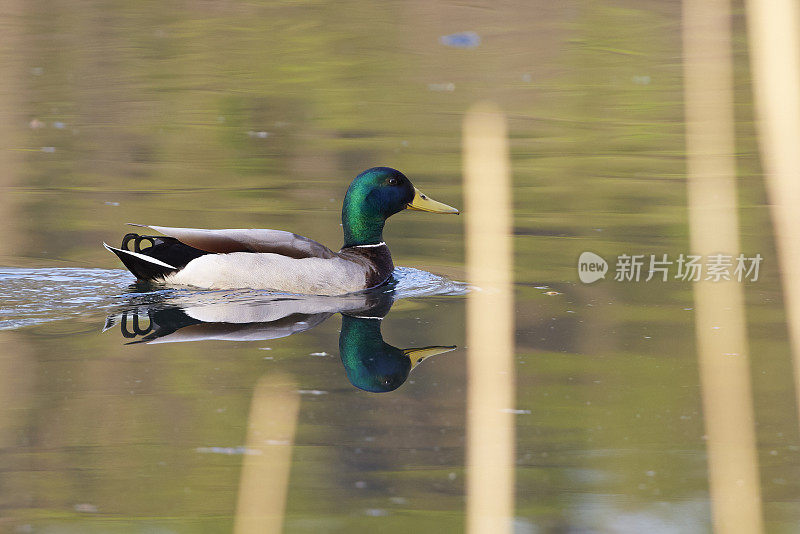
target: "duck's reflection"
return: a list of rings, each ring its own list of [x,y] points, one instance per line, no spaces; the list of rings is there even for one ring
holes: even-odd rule
[[[387,392],[396,389],[405,382],[411,369],[428,357],[453,350],[456,346],[433,346],[418,348],[401,349],[385,343],[381,334],[381,321],[373,318],[364,318],[343,314],[342,319],[342,328],[339,339],[339,351],[349,382],[360,389],[373,392]]]
[[[105,326],[106,331],[119,322],[121,335],[135,343],[159,343],[215,340],[238,341],[256,341],[277,339],[308,330],[320,324],[336,313],[342,313],[342,326],[339,338],[339,353],[348,379],[353,386],[371,392],[386,392],[395,390],[406,381],[411,370],[428,357],[453,350],[456,346],[434,346],[402,349],[384,342],[381,331],[382,320],[388,313],[394,301],[393,291],[383,290],[337,297],[283,295],[263,295],[221,299],[219,295],[205,293],[187,296],[163,298],[149,294],[145,303],[140,296],[135,297],[116,314],[108,317]]]

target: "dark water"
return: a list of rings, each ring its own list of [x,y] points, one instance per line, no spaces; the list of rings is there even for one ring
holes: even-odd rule
[[[461,119],[472,102],[491,98],[508,113],[513,173],[517,403],[515,526],[518,532],[708,532],[711,527],[706,451],[695,341],[692,284],[683,280],[614,282],[613,258],[623,254],[688,254],[679,3],[513,2],[499,5],[444,2],[263,3],[190,1],[168,8],[158,3],[8,1],[1,18],[7,51],[0,64],[0,223],[0,532],[231,532],[239,487],[251,399],[261,377],[289,376],[301,399],[287,495],[286,532],[458,532],[464,528],[466,370],[463,220],[406,212],[389,220],[385,237],[400,268],[390,308],[382,299],[380,339],[393,348],[457,346],[421,363],[389,393],[371,393],[352,384],[389,371],[352,373],[339,350],[353,302],[280,300],[262,291],[205,292],[131,286],[133,279],[99,243],[119,241],[127,222],[205,228],[278,228],[306,235],[333,248],[342,242],[339,215],[343,193],[355,173],[378,164],[401,168],[426,194],[461,207]],[[758,281],[744,281],[764,518],[769,532],[795,532],[800,521],[800,448],[788,342],[771,228],[755,143],[742,21],[734,20],[741,250],[765,257]],[[593,251],[611,262],[608,279],[589,285],[579,283],[575,263],[583,251]]]

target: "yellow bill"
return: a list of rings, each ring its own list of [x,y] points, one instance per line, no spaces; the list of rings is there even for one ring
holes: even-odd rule
[[[443,203],[434,200],[430,198],[415,187],[415,195],[412,201],[408,206],[408,209],[435,213],[450,214],[459,214],[459,210]]]
[[[404,354],[410,358],[411,362],[411,369],[413,370],[419,363],[432,356],[452,351],[456,349],[456,346],[431,346],[427,347],[403,349]]]

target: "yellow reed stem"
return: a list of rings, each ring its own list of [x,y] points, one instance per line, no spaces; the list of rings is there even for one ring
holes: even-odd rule
[[[249,417],[246,450],[243,461],[234,526],[234,534],[278,534],[282,532],[295,431],[300,402],[298,393],[290,380],[284,377],[273,375],[259,380],[254,390]]]
[[[800,230],[800,103],[800,33],[797,2],[793,0],[748,0],[746,4],[751,63],[760,151],[770,203],[793,357],[795,391],[800,417]]]
[[[756,534],[763,531],[761,505],[743,294],[741,283],[733,280],[725,281],[702,280],[694,285],[696,335],[707,443],[710,494],[714,531],[721,534],[746,532]],[[735,175],[731,39],[731,18],[729,0],[683,0],[683,28],[686,131],[690,239],[692,252],[705,258],[712,254],[722,253],[736,257],[739,250]]]
[[[509,410],[515,406],[514,329],[512,282],[513,254],[511,241],[512,211],[510,200],[510,168],[505,115],[489,103],[473,106],[464,119],[463,153],[468,280],[475,288],[469,295],[467,305],[468,390],[467,445],[467,532],[472,533],[511,534],[514,511],[514,466],[515,432],[513,415]]]

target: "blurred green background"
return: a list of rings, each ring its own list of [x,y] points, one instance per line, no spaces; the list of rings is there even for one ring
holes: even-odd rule
[[[344,2],[4,0],[0,21],[0,266],[23,268],[122,268],[99,244],[117,244],[128,222],[191,227],[288,229],[334,247],[341,245],[340,203],[351,178],[368,167],[386,165],[400,169],[431,197],[461,207],[461,120],[476,101],[491,99],[508,113],[513,176],[517,370],[517,532],[703,532],[711,529],[690,282],[578,283],[575,262],[588,249],[610,260],[620,254],[688,254],[681,72],[680,3],[656,1]],[[24,292],[1,278],[4,319],[37,316],[31,325],[0,330],[0,532],[230,532],[242,457],[199,453],[198,448],[243,445],[252,388],[258,377],[279,370],[294,377],[300,389],[325,392],[302,395],[285,524],[286,532],[460,531],[464,524],[465,352],[461,350],[428,361],[396,392],[378,396],[351,388],[337,359],[338,316],[307,333],[271,342],[126,345],[116,331],[99,334],[107,311],[129,290],[119,277],[100,285],[101,299],[67,314],[58,283],[26,282],[38,290]],[[773,241],[753,131],[751,92],[741,5],[734,4],[736,116],[742,251],[765,257],[758,282],[745,284],[764,512],[769,532],[795,532],[800,520],[800,450],[788,347]],[[462,219],[406,212],[388,222],[386,235],[397,263],[464,280]],[[401,300],[384,322],[384,338],[398,346],[465,344],[463,297]],[[466,30],[480,37],[472,47],[448,46],[441,37]]]

